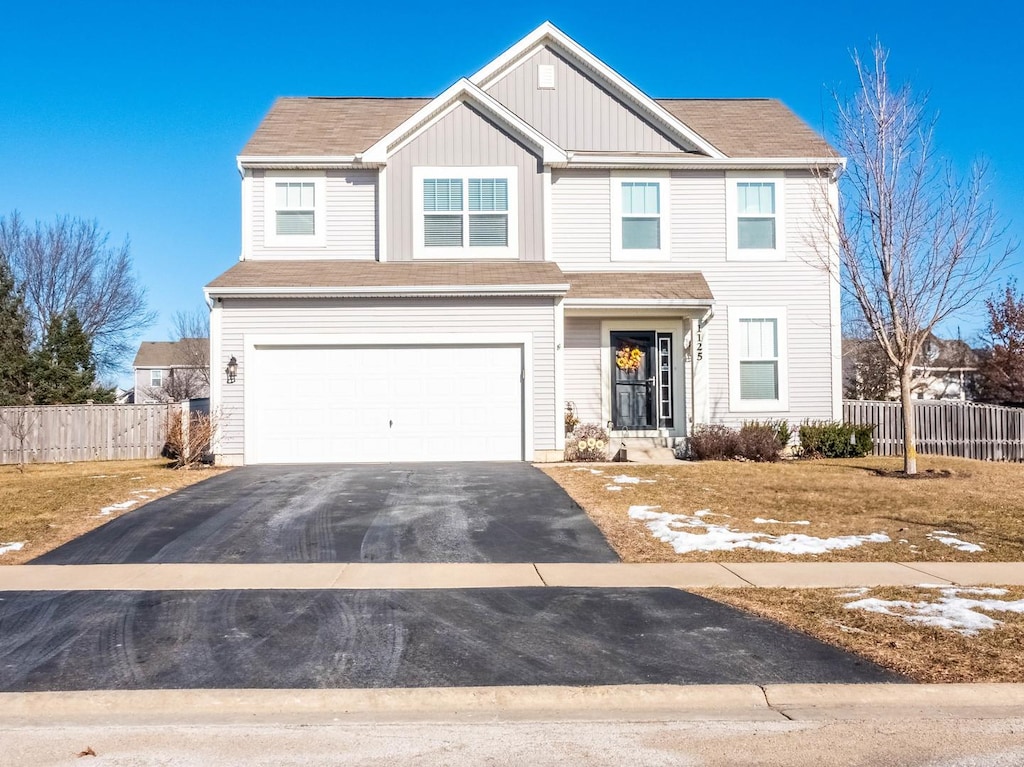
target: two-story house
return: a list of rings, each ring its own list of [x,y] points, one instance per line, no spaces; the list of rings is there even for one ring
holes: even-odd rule
[[[581,420],[608,426],[613,433],[671,445],[702,423],[738,424],[749,419],[832,419],[841,415],[841,351],[838,284],[821,259],[834,243],[822,211],[836,203],[835,176],[843,163],[823,139],[777,100],[652,99],[549,23],[543,25],[477,72],[434,98],[279,98],[237,159],[242,181],[242,250],[240,262],[210,283],[213,408],[221,417],[214,451],[221,463],[473,460],[559,460],[564,453],[564,405],[571,400]]]
[[[208,397],[210,372],[209,338],[184,338],[177,341],[142,341],[133,362],[134,386],[132,400],[140,404],[156,403]]]

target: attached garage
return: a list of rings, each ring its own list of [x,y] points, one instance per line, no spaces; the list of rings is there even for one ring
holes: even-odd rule
[[[353,346],[254,346],[249,363],[251,453],[246,463],[290,463],[524,460],[524,346],[507,345]]]

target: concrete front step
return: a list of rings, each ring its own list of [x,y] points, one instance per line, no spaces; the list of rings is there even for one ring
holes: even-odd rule
[[[628,437],[619,439],[617,444],[613,438],[612,447],[623,446],[626,452],[626,460],[630,462],[659,462],[674,461],[676,457],[673,448],[669,445],[673,438],[663,437]]]

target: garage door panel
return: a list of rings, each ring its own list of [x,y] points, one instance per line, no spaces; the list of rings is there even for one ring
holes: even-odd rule
[[[454,460],[521,460],[523,456],[522,347],[443,346],[439,347],[325,347],[257,348],[252,380],[254,462],[366,462]]]

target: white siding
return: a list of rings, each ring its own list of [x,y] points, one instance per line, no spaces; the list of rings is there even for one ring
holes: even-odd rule
[[[611,216],[610,177],[608,171],[553,171],[551,193],[552,199],[552,259],[565,268],[581,270],[599,268],[598,264],[610,265],[611,239]]]
[[[377,172],[368,170],[326,170],[326,193],[325,208],[326,246],[321,248],[298,249],[267,248],[264,243],[267,212],[265,202],[265,173],[260,170],[251,171],[252,221],[251,253],[243,255],[248,259],[338,259],[375,260],[377,256]]]
[[[584,423],[594,423],[603,424],[601,402],[601,320],[597,318],[565,317],[565,396],[567,401],[571,401],[575,404],[578,417]]]
[[[537,450],[554,450],[556,421],[561,419],[561,404],[555,404],[554,367],[554,304],[551,298],[481,298],[473,299],[225,299],[222,304],[221,358],[236,357],[238,364],[237,382],[220,386],[222,429],[221,454],[240,458],[244,450],[245,337],[293,334],[297,336],[350,334],[381,335],[394,334],[395,343],[402,343],[409,333],[430,333],[528,334],[532,337],[533,357],[533,447]]]
[[[517,65],[487,89],[488,93],[564,149],[620,152],[643,151],[666,152],[679,151],[680,147],[567,58],[546,45]],[[555,88],[539,89],[537,85],[537,69],[539,65],[554,66]]]
[[[654,271],[669,270],[700,271],[707,281],[715,299],[714,315],[705,331],[705,350],[708,367],[711,421],[736,425],[753,418],[785,418],[795,424],[805,419],[830,419],[833,413],[829,279],[810,241],[816,233],[815,200],[823,195],[822,182],[807,172],[790,171],[785,176],[786,261],[726,261],[726,178],[723,172],[673,171],[671,178],[671,261],[643,263],[612,262],[610,243],[610,181],[607,172],[559,171],[553,175],[552,214],[552,255],[565,271]],[[730,306],[745,307],[786,306],[788,329],[789,412],[782,413],[734,413],[730,410],[728,379],[729,356],[728,319]],[[577,319],[567,318],[566,397],[587,402],[582,372],[571,372],[573,354],[568,335]]]

